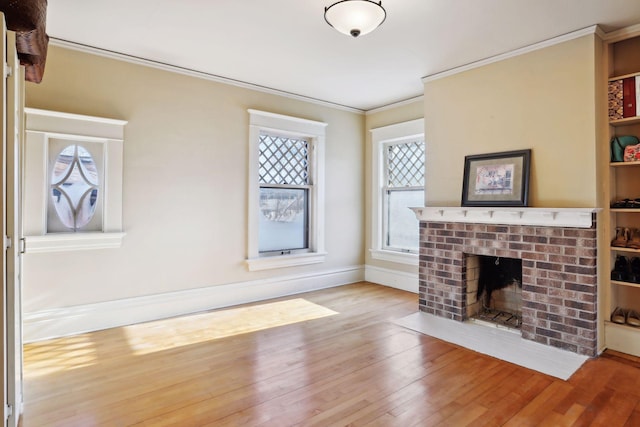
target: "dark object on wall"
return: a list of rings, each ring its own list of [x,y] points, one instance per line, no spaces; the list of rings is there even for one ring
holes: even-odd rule
[[[42,80],[47,54],[48,42],[49,38],[46,33],[46,16],[47,0],[0,0],[0,12],[4,13],[8,29],[16,33],[16,46],[20,63],[25,66],[25,77],[27,81],[38,83]]]
[[[521,288],[522,286],[522,259],[492,257],[483,255],[480,259],[480,271],[478,279],[477,299],[484,302],[487,307],[491,299],[491,295],[494,290],[502,289],[514,284]]]
[[[463,180],[462,206],[506,207],[511,206],[528,206],[529,178],[531,149],[465,156],[465,160]]]

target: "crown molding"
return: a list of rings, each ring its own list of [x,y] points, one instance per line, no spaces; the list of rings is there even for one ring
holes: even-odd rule
[[[634,25],[617,30],[607,33],[603,33],[603,36],[601,38],[609,43],[615,42],[626,39],[630,37],[636,36],[640,35],[640,24]]]
[[[108,50],[52,37],[50,37],[49,43],[54,46],[126,62],[197,78],[243,88],[296,100],[345,111],[360,114],[364,114],[365,110],[355,108],[347,106],[300,95],[263,86],[229,78],[186,68]]]
[[[364,111],[366,116],[397,108],[417,102],[424,102],[424,95],[420,95],[415,97],[385,105],[369,110]]]
[[[317,99],[229,78],[160,62],[124,54],[91,46],[51,37],[49,41],[51,45],[64,48],[162,70],[243,88],[336,109],[359,114],[370,115],[393,109],[424,100],[424,95],[420,95],[400,101],[367,110],[360,109]],[[640,34],[640,23],[633,26],[606,33],[597,25],[592,26],[556,37],[511,51],[447,70],[422,77],[422,84],[473,69],[538,50],[588,35],[595,34],[607,42],[612,42]]]
[[[425,83],[437,80],[487,65],[515,57],[538,50],[546,48],[588,35],[597,34],[602,38],[606,35],[597,24],[586,28],[562,35],[505,53],[486,58],[478,61],[426,76],[422,78],[422,82]]]

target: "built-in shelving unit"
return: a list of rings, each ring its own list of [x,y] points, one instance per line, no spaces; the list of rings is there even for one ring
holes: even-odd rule
[[[640,250],[627,247],[610,246],[608,253],[602,252],[606,258],[600,265],[609,270],[602,273],[601,282],[604,297],[601,314],[604,319],[604,347],[640,356],[640,328],[610,322],[610,315],[616,307],[640,311],[640,283],[611,280],[609,272],[614,269],[616,257],[626,257],[629,261],[640,257]],[[608,82],[632,78],[640,73],[640,26],[636,26],[621,33],[619,37],[608,38],[605,49],[607,62]],[[606,191],[609,205],[619,200],[640,198],[640,162],[611,162],[608,158],[609,162],[606,168],[605,179],[609,182]],[[606,219],[604,223],[608,228],[610,243],[616,236],[616,228],[640,229],[640,209],[632,208],[610,208],[605,206]],[[609,120],[609,137],[629,135],[640,137],[640,115]]]

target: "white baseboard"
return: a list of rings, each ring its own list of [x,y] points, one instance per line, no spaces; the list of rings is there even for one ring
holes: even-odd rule
[[[274,277],[266,279],[221,285],[195,289],[98,303],[53,309],[23,314],[23,337],[25,343],[144,322],[258,301],[343,285],[364,280],[364,266],[354,266],[336,270],[322,271],[302,275]]]
[[[418,293],[418,273],[410,273],[368,265],[365,265],[365,279],[366,281],[415,293]]]

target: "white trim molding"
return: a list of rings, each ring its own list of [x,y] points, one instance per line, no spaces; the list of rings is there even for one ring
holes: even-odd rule
[[[406,252],[400,252],[381,249],[370,249],[369,251],[373,259],[410,265],[418,265],[419,262],[418,259],[419,258],[418,254]]]
[[[411,98],[384,105],[373,109],[368,110],[364,113],[367,116],[394,109],[398,108],[415,103],[420,102],[424,102],[424,93]]]
[[[364,110],[331,102],[305,96],[283,91],[213,74],[177,66],[148,59],[124,54],[95,47],[72,42],[65,40],[51,37],[49,43],[54,46],[125,62],[192,77],[252,90],[259,92],[280,96],[291,99],[359,114],[364,114]]]
[[[416,207],[412,209],[419,221],[472,223],[516,225],[562,227],[591,228],[593,224],[593,214],[602,210],[598,208],[557,208],[497,207]]]
[[[97,138],[123,140],[124,138],[124,127],[128,122],[124,120],[113,119],[46,110],[31,108],[25,108],[26,120],[26,129],[39,132],[73,135],[89,136]]]
[[[97,249],[108,249],[121,247],[123,239],[126,233],[121,233],[113,232],[109,233],[93,232],[85,233],[61,233],[49,234],[41,236],[26,236],[24,251],[27,254],[37,253],[56,252]]]
[[[419,278],[418,273],[410,273],[396,270],[388,269],[370,265],[365,265],[365,281],[386,286],[418,294],[418,288]]]
[[[26,121],[24,197],[24,225],[26,252],[31,253],[53,252],[90,249],[120,248],[124,236],[122,214],[123,164],[124,128],[128,121],[29,108],[25,108]],[[49,156],[50,142],[59,140],[70,144],[81,143],[96,144],[104,169],[104,179],[101,190],[103,194],[100,202],[102,207],[96,225],[95,231],[68,233],[48,233],[47,214],[49,192]]]
[[[602,31],[598,25],[588,27],[527,46],[467,64],[447,70],[428,75],[422,78],[422,82],[425,83],[447,77],[467,71],[528,53],[546,48],[588,35],[595,34],[601,37],[603,35]]]
[[[128,325],[221,308],[339,286],[362,281],[364,277],[364,266],[352,266],[339,269],[320,271],[302,275],[273,277],[268,279],[226,284],[195,289],[75,306],[58,308],[34,312],[25,312],[24,317],[24,339],[25,343]]]
[[[321,263],[325,261],[326,252],[319,253],[304,253],[298,254],[257,258],[247,260],[247,264],[249,271],[256,271],[289,267]]]
[[[325,261],[325,194],[324,190],[325,174],[325,136],[327,123],[315,121],[256,110],[249,108],[249,138],[248,145],[249,149],[248,182],[248,217],[247,232],[248,236],[246,265],[249,271],[254,271],[321,263]],[[269,256],[261,256],[259,249],[260,190],[259,173],[260,155],[259,150],[260,132],[270,131],[285,135],[290,135],[302,138],[308,138],[311,142],[310,181],[311,179],[309,218],[308,251],[283,255]]]

